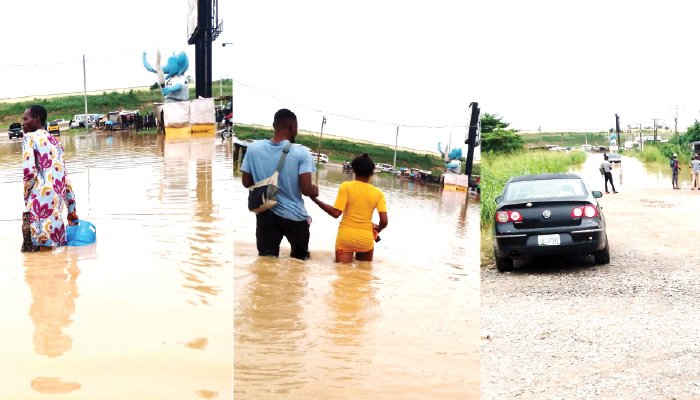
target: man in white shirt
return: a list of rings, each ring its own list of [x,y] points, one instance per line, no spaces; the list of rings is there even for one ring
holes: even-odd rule
[[[618,193],[615,189],[614,183],[613,182],[612,175],[611,171],[612,167],[611,163],[608,160],[608,154],[604,155],[604,160],[602,164],[603,172],[604,170],[605,188],[605,193],[609,193],[608,188],[608,181],[609,181],[613,191],[613,193]]]
[[[691,170],[692,168],[692,190],[699,189],[700,189],[700,155],[695,155],[695,157],[691,160],[690,165]]]

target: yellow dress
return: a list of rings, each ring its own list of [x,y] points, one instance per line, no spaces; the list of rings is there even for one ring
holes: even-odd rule
[[[387,212],[386,202],[383,194],[378,188],[368,183],[355,180],[343,182],[340,186],[334,207],[344,212],[338,230],[335,249],[340,251],[367,252],[374,248],[374,241],[372,221],[372,216],[375,209],[379,212]]]

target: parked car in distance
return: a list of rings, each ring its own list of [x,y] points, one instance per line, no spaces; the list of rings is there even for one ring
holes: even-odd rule
[[[593,146],[588,144],[585,144],[581,145],[581,150],[588,152],[592,151],[593,147]]]
[[[608,161],[612,163],[621,163],[621,156],[617,153],[607,153],[608,157]]]
[[[329,161],[328,156],[322,153],[318,154],[314,152],[311,152],[311,155],[314,161],[318,160],[317,159],[322,163],[326,163]]]
[[[603,194],[599,191],[591,191],[578,174],[540,174],[514,177],[507,182],[502,195],[496,198],[497,204],[493,226],[494,252],[497,269],[501,271],[513,270],[513,259],[532,256],[575,254],[593,254],[596,264],[609,264],[609,248],[606,231],[605,219],[597,200]]]
[[[9,139],[18,138],[22,138],[24,134],[21,123],[12,123],[9,128],[8,133],[8,137]]]
[[[383,163],[377,163],[375,166],[375,170],[377,170],[380,172],[389,172],[389,173],[393,172],[393,167],[391,164]]]
[[[60,131],[59,122],[55,120],[48,123],[48,132],[52,135],[56,136],[60,136]]]

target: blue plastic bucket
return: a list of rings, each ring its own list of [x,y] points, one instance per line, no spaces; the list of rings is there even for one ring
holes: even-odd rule
[[[96,227],[90,222],[83,220],[76,220],[77,225],[68,225],[66,229],[67,245],[70,246],[81,246],[95,243],[96,239]]]

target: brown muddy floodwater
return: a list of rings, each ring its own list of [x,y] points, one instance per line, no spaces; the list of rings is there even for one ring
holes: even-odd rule
[[[0,343],[0,399],[229,399],[233,397],[232,378],[233,331],[232,208],[231,150],[213,139],[174,142],[164,141],[162,136],[116,133],[60,137],[66,151],[66,166],[76,194],[78,216],[97,225],[97,244],[81,247],[66,247],[50,252],[20,254],[22,198],[21,141],[0,140],[0,197],[4,200],[0,209],[0,301],[2,305]]]
[[[618,191],[625,190],[638,190],[660,188],[672,188],[671,177],[672,173],[668,162],[646,164],[633,157],[622,156],[622,162],[613,164],[612,175],[615,186]],[[598,169],[603,160],[603,153],[590,153],[582,165],[572,168],[571,171],[581,175],[589,184],[593,190],[604,190],[604,179]],[[689,189],[692,183],[691,171],[688,165],[680,164],[679,178],[678,180],[680,188]]]
[[[305,262],[289,258],[289,244],[283,239],[280,258],[258,257],[255,245],[255,216],[244,208],[247,192],[241,185],[240,176],[235,176],[233,193],[236,221],[234,228],[234,343],[234,391],[236,399],[477,399],[479,393],[479,204],[471,198],[468,206],[464,192],[441,192],[438,186],[401,181],[387,175],[378,175],[371,182],[384,191],[388,205],[389,225],[376,246],[373,263],[334,264],[334,245],[338,222],[324,213],[306,198],[306,206],[312,217],[310,248],[312,258]],[[330,164],[320,172],[320,198],[332,204],[341,181],[353,178]]]

